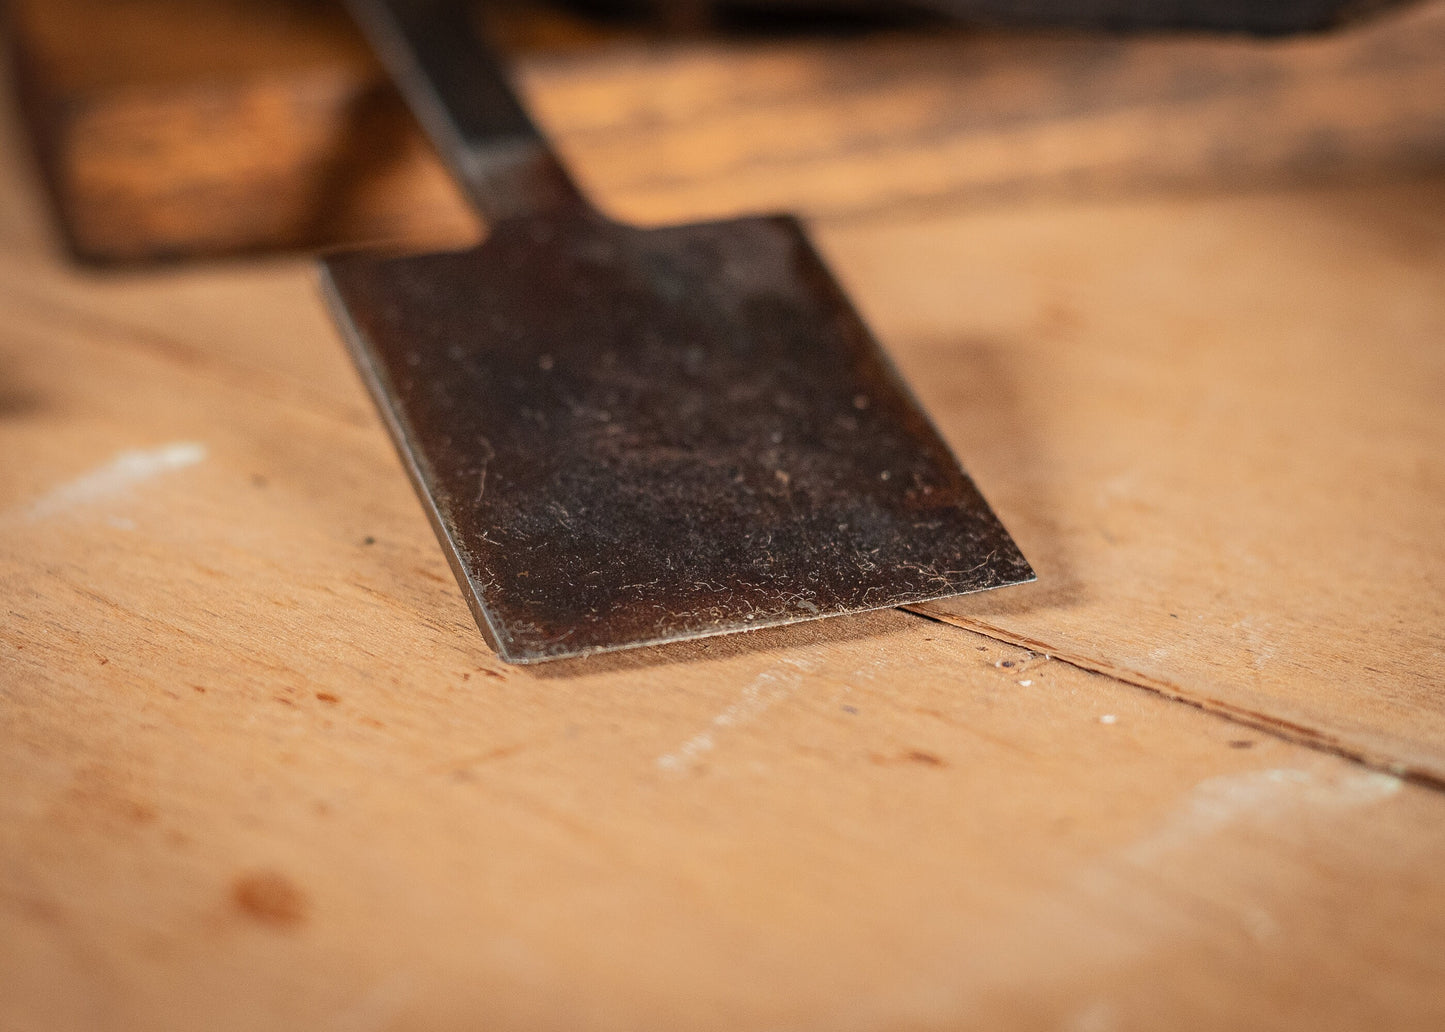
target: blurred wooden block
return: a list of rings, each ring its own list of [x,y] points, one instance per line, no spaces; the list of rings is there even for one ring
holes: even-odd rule
[[[17,0],[10,12],[23,105],[68,242],[77,256],[94,261],[129,261],[321,246],[327,243],[396,237],[443,241],[473,229],[462,203],[348,22],[333,6],[292,0]]]
[[[655,222],[787,207],[813,216],[876,211],[943,198],[985,201],[1024,194],[1089,193],[1393,173],[1445,160],[1445,7],[1439,0],[1405,9],[1345,33],[1280,41],[1180,36],[1131,38],[1058,34],[906,33],[857,40],[651,39],[557,53],[531,44],[520,48],[518,72],[537,112],[601,203],[623,217]],[[434,246],[473,238],[479,229],[343,16],[331,4],[298,0],[11,0],[12,35],[26,110],[71,249],[89,261],[124,261],[314,247],[387,238]]]

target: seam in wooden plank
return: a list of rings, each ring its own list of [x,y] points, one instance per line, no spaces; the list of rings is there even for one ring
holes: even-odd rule
[[[1037,639],[1008,631],[986,622],[904,606],[902,610],[930,621],[976,633],[1003,643],[1027,649],[1076,668],[1154,693],[1172,701],[1182,703],[1272,736],[1346,759],[1437,791],[1445,791],[1445,776],[1381,753],[1376,753],[1314,728],[1220,700],[1203,697],[1169,682],[1083,655],[1063,652]]]

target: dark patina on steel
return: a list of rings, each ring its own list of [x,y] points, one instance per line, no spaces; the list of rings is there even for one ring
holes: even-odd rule
[[[478,248],[453,253],[395,257],[355,254],[327,259],[323,278],[345,336],[415,482],[480,627],[503,660],[522,663],[754,628],[921,601],[1032,580],[1028,564],[900,380],[795,220],[784,215],[643,231],[613,222],[588,208],[469,31],[459,30],[453,4],[357,0],[354,9],[493,230]]]

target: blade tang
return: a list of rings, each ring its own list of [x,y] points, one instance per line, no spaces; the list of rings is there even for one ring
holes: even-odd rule
[[[510,217],[572,209],[590,210],[589,204],[523,106],[491,49],[480,37],[465,0],[347,0],[347,6],[450,170],[479,214],[490,223]]]

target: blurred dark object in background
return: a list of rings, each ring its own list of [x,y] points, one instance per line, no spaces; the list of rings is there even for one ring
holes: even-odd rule
[[[1273,35],[1322,30],[1402,0],[713,0],[575,0],[579,8],[652,17],[671,25],[760,24],[854,17],[863,19],[925,13],[964,22],[985,24],[1086,27],[1110,30],[1188,29]]]

